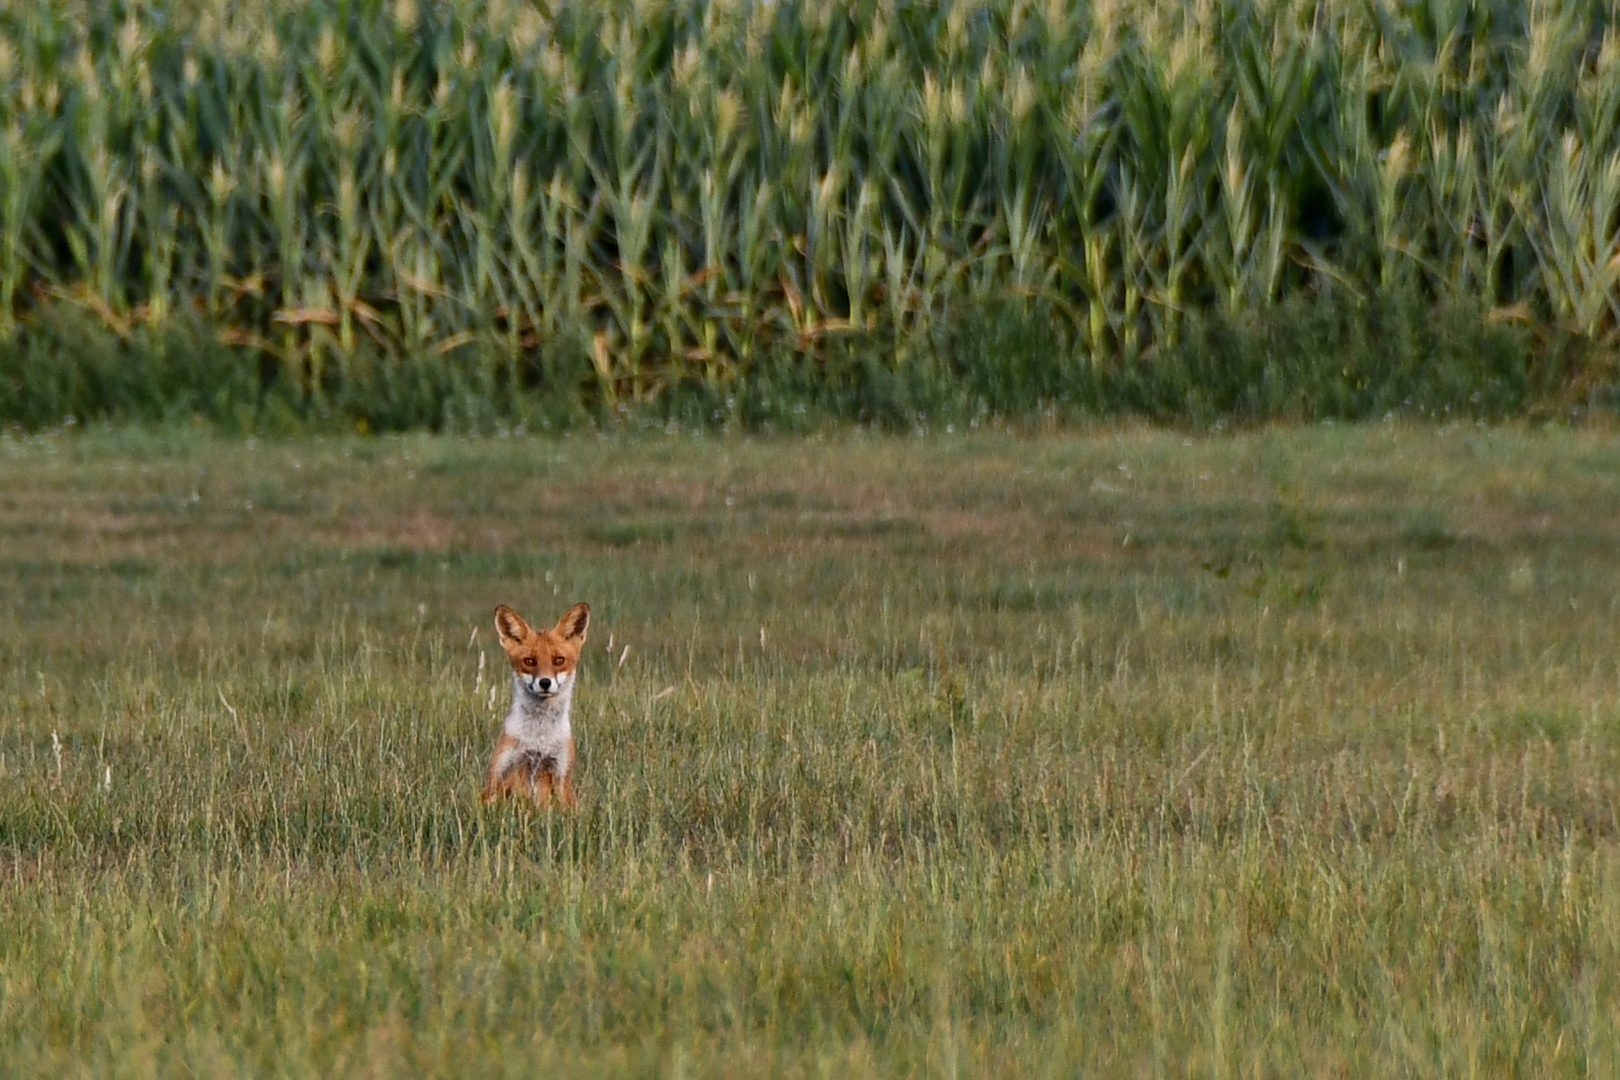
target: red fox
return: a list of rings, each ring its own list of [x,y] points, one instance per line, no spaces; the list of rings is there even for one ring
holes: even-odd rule
[[[535,631],[512,609],[502,604],[495,609],[495,627],[514,670],[512,702],[493,755],[481,795],[484,804],[516,791],[526,792],[541,807],[549,806],[554,795],[566,809],[578,804],[572,781],[575,748],[569,718],[577,666],[589,623],[589,606],[580,602],[569,609],[552,629]]]

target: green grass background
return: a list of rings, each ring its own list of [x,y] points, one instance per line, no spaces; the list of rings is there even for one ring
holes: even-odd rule
[[[791,0],[151,0],[141,3],[0,3],[0,422],[37,430],[74,422],[208,420],[228,432],[537,431],[624,423],[783,432],[852,421],[904,431],[991,417],[1146,416],[1186,423],[1614,413],[1620,389],[1620,35],[1613,0]]]
[[[1064,434],[795,440],[678,438],[218,440],[173,429],[0,440],[0,1073],[19,1076],[606,1075],[1613,1076],[1620,1068],[1620,876],[1619,451],[1610,433],[1381,425],[1194,438],[1122,427]],[[477,807],[476,788],[509,691],[489,617],[497,601],[544,620],[584,598],[595,613],[576,704],[583,805],[573,817]]]

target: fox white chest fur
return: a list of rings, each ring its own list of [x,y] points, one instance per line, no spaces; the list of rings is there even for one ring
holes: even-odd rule
[[[514,673],[511,705],[491,760],[481,798],[486,804],[509,794],[527,794],[538,806],[549,806],[555,797],[567,809],[577,804],[571,777],[575,762],[571,709],[577,670],[589,620],[589,607],[581,602],[569,610],[554,628],[536,631],[513,610],[503,605],[496,608],[496,627]]]
[[[548,695],[535,694],[522,674],[514,674],[512,702],[501,732],[514,741],[504,752],[510,767],[518,764],[518,759],[527,758],[532,767],[543,768],[557,776],[565,775],[571,771],[573,750],[571,711],[574,678],[569,674],[559,678],[556,691]]]

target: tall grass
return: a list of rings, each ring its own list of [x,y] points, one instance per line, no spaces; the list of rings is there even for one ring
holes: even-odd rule
[[[177,320],[313,415],[333,410],[396,426],[387,398],[424,383],[503,413],[538,390],[628,410],[690,391],[723,403],[768,367],[824,364],[855,341],[895,376],[937,360],[954,323],[1008,307],[1038,321],[1049,380],[1150,368],[1208,324],[1240,325],[1300,296],[1348,309],[1393,298],[1606,344],[1620,324],[1620,34],[1604,1],[1110,0],[1098,3],[589,0],[585,3],[163,0],[148,4],[5,4],[0,17],[0,343],[65,305],[81,309],[123,343],[142,332],[168,342]],[[16,347],[0,368],[18,394]]]
[[[170,429],[0,441],[0,1000],[0,1070],[8,1076],[573,1076],[1613,1076],[1620,1059],[1620,445],[1607,433],[1378,425],[1206,438],[1118,429],[1087,438],[561,439],[204,440]],[[594,608],[576,703],[583,806],[571,816],[478,807],[477,790],[509,689],[489,618],[498,600],[545,619],[581,598]]]

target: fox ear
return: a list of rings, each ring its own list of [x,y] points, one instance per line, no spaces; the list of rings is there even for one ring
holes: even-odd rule
[[[584,641],[589,623],[590,611],[588,604],[582,602],[573,606],[559,621],[555,631],[566,640]]]
[[[495,608],[495,624],[503,646],[512,647],[521,645],[533,632],[525,620],[512,609],[503,604]]]

